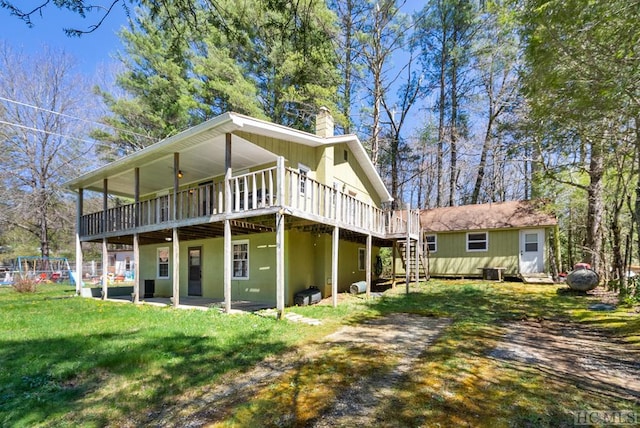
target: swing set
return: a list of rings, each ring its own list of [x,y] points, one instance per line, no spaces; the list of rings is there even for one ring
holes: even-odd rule
[[[70,278],[71,270],[67,258],[61,257],[22,256],[15,258],[13,269],[13,279],[8,272],[9,277],[3,282],[12,282],[16,279],[27,279],[32,280],[37,283],[45,282],[52,282],[57,283]]]

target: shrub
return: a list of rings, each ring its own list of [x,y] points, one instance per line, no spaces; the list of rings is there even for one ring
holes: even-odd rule
[[[13,287],[16,292],[23,293],[35,293],[36,291],[36,284],[37,283],[32,280],[28,279],[19,279],[14,282]]]

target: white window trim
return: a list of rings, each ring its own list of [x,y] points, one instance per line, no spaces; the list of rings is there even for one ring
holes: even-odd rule
[[[231,268],[232,272],[232,280],[237,280],[244,281],[250,279],[250,247],[249,240],[234,240],[231,245],[232,249],[232,264]],[[246,277],[235,277],[235,270],[233,267],[235,260],[235,256],[234,245],[242,245],[247,244],[247,266]]]
[[[169,279],[171,274],[170,269],[170,251],[169,247],[157,247],[156,269],[157,279]],[[167,276],[160,276],[160,267],[162,263],[162,265],[167,264]],[[166,256],[167,258],[166,262],[160,262],[160,256],[161,252],[166,252]]]
[[[472,232],[467,232],[466,237],[466,252],[487,252],[489,248],[489,236],[488,231],[476,231]],[[469,249],[469,236],[472,234],[484,234],[485,236],[485,249]],[[475,242],[482,242],[480,241],[472,241]]]
[[[437,251],[437,245],[438,239],[437,234],[429,234],[425,235],[425,242],[427,246],[427,249],[430,244],[433,244],[434,248],[433,250],[429,250],[429,253],[436,253]],[[427,241],[428,236],[429,237],[433,237],[434,239],[435,240],[431,243]]]
[[[358,247],[358,270],[361,271],[365,271],[366,269],[366,248],[364,248],[360,247],[359,249]],[[360,266],[360,261],[363,260],[364,264],[364,266]],[[364,253],[364,255],[361,259],[361,253]]]

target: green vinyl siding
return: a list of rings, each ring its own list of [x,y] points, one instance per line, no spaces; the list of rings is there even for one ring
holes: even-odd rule
[[[483,267],[506,267],[505,275],[519,275],[520,229],[513,229],[509,230],[488,230],[488,251],[467,251],[467,232],[436,233],[437,251],[431,254],[429,261],[431,276],[481,276]],[[546,250],[549,234],[548,228],[545,232],[544,249],[544,266],[548,267],[548,255]]]
[[[488,249],[484,251],[467,251],[467,232],[437,233],[437,251],[430,256],[430,274],[436,276],[482,276],[481,268],[488,267],[506,267],[505,274],[516,275],[518,271],[519,239],[519,230],[506,230],[502,231],[488,231]]]
[[[332,238],[331,234],[319,234],[291,231],[287,235],[286,257],[287,271],[287,282],[290,287],[290,296],[313,285],[320,289],[324,298],[331,295],[332,286],[331,282],[332,268],[331,264]],[[358,270],[358,252],[360,248],[365,248],[365,244],[341,240],[339,244],[338,265],[338,292],[348,292],[354,282],[365,280],[367,272]],[[375,258],[379,252],[379,247],[372,247],[372,280],[375,279],[373,268],[375,264]]]
[[[279,156],[283,156],[287,162],[287,166],[297,170],[299,163],[308,166],[311,170],[309,176],[311,178],[316,179],[316,172],[320,161],[320,157],[316,149],[317,148],[264,136],[260,136],[244,132],[238,132],[235,134]]]
[[[436,276],[440,275],[445,276],[451,275],[458,276],[481,276],[483,267],[506,267],[505,274],[512,275],[518,274],[519,234],[519,230],[490,230],[488,234],[488,251],[467,251],[467,232],[437,233],[438,245],[437,251],[429,257],[429,274]]]
[[[264,302],[275,302],[275,234],[271,233],[233,236],[232,241],[249,240],[249,280],[232,280],[232,300],[248,300]],[[188,247],[201,247],[202,291],[202,297],[218,299],[224,299],[223,283],[224,277],[223,237],[210,239],[184,241],[180,242],[180,296],[187,296],[188,270]],[[140,265],[142,285],[145,279],[155,279],[155,297],[168,297],[172,295],[173,273],[172,242],[165,244],[140,246]],[[170,278],[160,280],[156,278],[155,269],[156,248],[168,246],[170,253],[169,268]]]
[[[334,160],[335,164],[334,169],[334,181],[343,184],[345,193],[354,192],[357,199],[373,204],[375,206],[380,207],[381,203],[379,197],[373,188],[360,164],[356,161],[355,157],[346,144],[339,144],[335,146]],[[344,160],[344,152],[347,151],[347,161]]]
[[[290,230],[285,232],[285,297],[287,306],[294,304],[294,294],[311,286],[317,286],[322,292],[323,298],[331,294],[331,235]],[[249,279],[232,280],[232,300],[244,300],[276,304],[276,263],[275,232],[233,236],[232,241],[249,241]],[[202,297],[224,300],[224,274],[223,237],[185,241],[180,242],[180,296],[186,296],[188,288],[188,247],[201,247]],[[173,262],[172,241],[161,244],[140,246],[140,267],[141,293],[145,278],[155,280],[155,297],[172,297],[173,271]],[[348,291],[351,283],[365,279],[365,271],[358,271],[358,249],[365,245],[346,241],[339,241],[339,292]],[[157,279],[157,251],[159,247],[169,247],[169,279]],[[375,247],[372,250],[372,266],[379,249]]]

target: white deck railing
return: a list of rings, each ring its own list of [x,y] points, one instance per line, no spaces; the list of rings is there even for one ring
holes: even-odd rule
[[[407,211],[384,211],[372,205],[317,181],[293,169],[284,168],[284,182],[281,191],[283,202],[278,201],[279,187],[277,166],[264,169],[232,177],[229,181],[230,203],[227,211],[225,192],[225,180],[221,179],[203,184],[195,188],[182,190],[135,203],[111,208],[104,211],[83,215],[81,219],[81,236],[94,236],[106,233],[132,231],[138,227],[168,224],[185,220],[201,218],[203,223],[214,221],[211,217],[225,213],[239,213],[246,212],[248,216],[258,210],[262,210],[277,206],[282,206],[319,221],[326,220],[341,226],[366,230],[379,235],[394,235],[410,233],[417,234],[419,230],[419,215],[411,210],[407,223]]]

